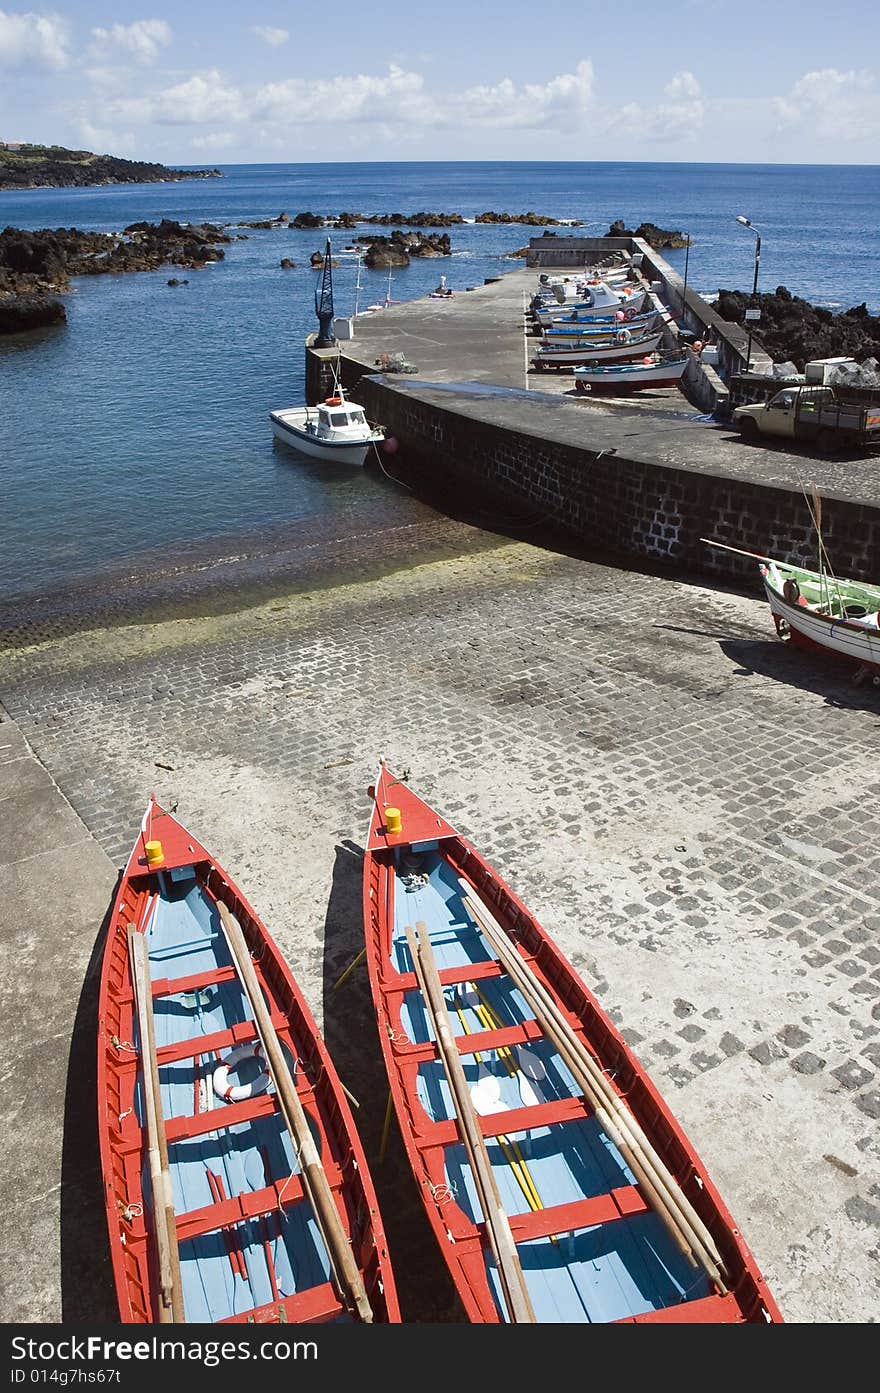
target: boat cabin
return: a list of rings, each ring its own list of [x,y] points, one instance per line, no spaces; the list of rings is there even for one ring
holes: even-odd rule
[[[307,429],[312,433],[322,437],[337,436],[351,432],[361,437],[368,427],[363,408],[340,397],[327,399],[317,407],[317,415],[308,422]]]

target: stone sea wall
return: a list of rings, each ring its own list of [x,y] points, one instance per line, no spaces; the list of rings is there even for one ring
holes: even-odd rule
[[[556,525],[600,550],[667,563],[677,569],[727,580],[755,579],[755,561],[705,546],[701,537],[716,538],[808,566],[817,565],[814,535],[802,491],[675,468],[628,457],[620,447],[614,453],[537,438],[419,398],[414,389],[398,390],[382,377],[365,376],[350,384],[371,419],[381,420],[399,444],[388,468],[435,497],[484,499],[529,519]],[[870,506],[824,497],[822,533],[838,574],[873,582],[880,571],[880,512]]]

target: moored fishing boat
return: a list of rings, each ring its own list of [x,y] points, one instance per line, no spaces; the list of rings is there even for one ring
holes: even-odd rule
[[[464,837],[381,764],[375,788],[363,870],[366,953],[381,1044],[400,1131],[426,1212],[470,1322],[778,1322],[782,1319],[750,1252],[695,1151],[620,1034],[531,913]]]
[[[581,286],[579,293],[573,299],[566,296],[537,296],[532,303],[532,309],[539,320],[548,313],[555,313],[561,308],[585,318],[601,317],[621,309],[634,314],[640,312],[644,307],[648,292],[633,286],[610,287],[602,283],[588,283]]]
[[[580,337],[591,339],[602,335],[612,336],[624,328],[631,333],[645,333],[656,326],[659,316],[655,310],[629,319],[593,320],[580,320],[570,317],[559,320],[552,320],[541,326],[541,338],[548,339],[571,340]]]
[[[577,391],[628,393],[651,387],[656,388],[677,385],[687,368],[688,357],[686,353],[659,354],[655,353],[636,361],[620,364],[589,363],[574,368],[575,387]]]
[[[254,1322],[398,1321],[398,1304],[375,1193],[345,1094],[301,991],[268,933],[236,885],[205,849],[152,796],[114,903],[103,957],[98,1024],[98,1097],[99,1135],[112,1264],[121,1319],[125,1322]]]
[[[532,361],[538,369],[565,367],[569,368],[593,362],[625,362],[640,358],[654,351],[660,343],[662,336],[660,331],[643,334],[620,328],[615,334],[613,341],[597,344],[583,338],[570,344],[542,343],[538,348]]]
[[[374,427],[368,422],[362,407],[347,400],[343,388],[338,385],[335,394],[316,406],[295,407],[270,412],[273,434],[276,439],[309,457],[329,463],[358,467],[364,466],[369,450],[384,439],[384,431]]]

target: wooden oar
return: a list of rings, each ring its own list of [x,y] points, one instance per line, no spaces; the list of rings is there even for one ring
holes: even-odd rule
[[[220,917],[240,980],[251,1005],[269,1071],[274,1083],[281,1113],[299,1159],[303,1184],[309,1198],[331,1262],[340,1294],[353,1305],[360,1319],[366,1323],[373,1322],[373,1314],[360,1271],[357,1266],[301,1102],[263,996],[240,924],[225,904],[217,899]]]
[[[774,560],[772,558],[736,547],[731,546],[712,539],[700,538],[699,540],[708,545],[754,559],[767,562]],[[785,565],[788,563],[781,563],[775,563]]]
[[[508,1217],[502,1205],[477,1114],[472,1101],[449,1019],[429,934],[424,923],[417,923],[418,941],[411,926],[407,925],[405,931],[411,957],[437,1043],[441,1060],[449,1085],[460,1131],[486,1225],[486,1233],[496,1264],[509,1317],[513,1323],[535,1322],[535,1316],[514,1242]]]
[[[153,1199],[153,1215],[157,1248],[159,1287],[159,1319],[161,1323],[185,1321],[182,1285],[173,1196],[168,1159],[167,1139],[161,1101],[156,1050],[148,951],[145,936],[133,923],[128,925],[128,947],[138,1022],[144,1098],[144,1110],[148,1147],[148,1159]]]
[[[515,982],[535,1012],[536,1019],[559,1052],[600,1122],[626,1159],[651,1204],[686,1257],[695,1266],[700,1263],[722,1293],[727,1290],[721,1275],[725,1267],[710,1233],[665,1166],[629,1110],[614,1092],[601,1068],[573,1030],[556,1003],[515,948],[511,940],[471,886],[465,879],[459,879],[466,905]]]

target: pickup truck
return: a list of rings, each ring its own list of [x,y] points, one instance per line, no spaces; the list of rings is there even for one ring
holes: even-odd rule
[[[763,436],[815,443],[824,453],[830,454],[846,447],[868,448],[880,445],[880,401],[866,402],[840,388],[796,384],[784,387],[764,404],[743,405],[734,410],[732,419],[743,440],[754,441]]]

